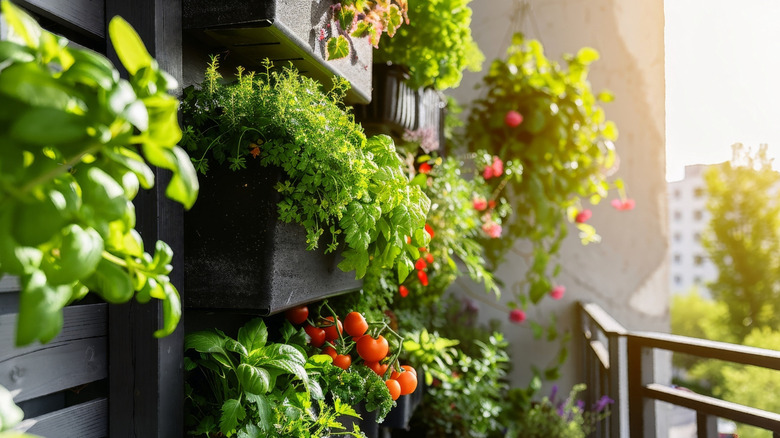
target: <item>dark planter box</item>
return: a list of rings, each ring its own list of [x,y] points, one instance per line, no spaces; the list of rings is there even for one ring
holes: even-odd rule
[[[351,38],[353,52],[345,58],[331,61],[326,60],[326,45],[328,38],[337,31],[337,23],[333,21],[330,9],[334,3],[330,0],[183,0],[183,26],[185,30],[197,33],[206,41],[218,46],[217,50],[239,57],[246,67],[259,66],[262,59],[268,58],[279,66],[293,64],[301,73],[311,77],[329,87],[332,76],[340,76],[345,78],[353,85],[347,96],[347,102],[366,103],[371,100],[371,89],[373,49],[366,38]]]
[[[374,86],[370,104],[355,106],[355,117],[365,128],[369,134],[388,134],[398,139],[403,137],[406,131],[431,130],[434,140],[438,142],[441,148],[444,138],[444,121],[446,100],[442,94],[433,89],[413,89],[408,86],[405,81],[409,77],[404,67],[396,65],[374,64],[373,79]]]
[[[355,411],[362,417],[360,419],[348,416],[339,417],[339,421],[344,425],[347,431],[352,431],[354,423],[358,425],[367,438],[379,438],[379,425],[377,422],[377,415],[376,411],[368,412],[366,411],[364,402],[360,402],[357,406],[354,406]]]
[[[406,395],[400,396],[396,402],[397,406],[392,409],[387,416],[382,424],[383,427],[399,429],[407,429],[413,413],[422,401],[424,393],[425,377],[423,370],[421,368],[418,372],[418,383],[417,387],[413,393]]]
[[[207,176],[201,178],[200,194],[195,205],[185,216],[185,286],[182,303],[188,308],[247,310],[260,315],[273,314],[301,304],[360,289],[363,281],[356,280],[354,272],[343,272],[337,268],[340,258],[336,253],[324,254],[324,250],[306,251],[304,228],[296,224],[285,224],[277,221],[277,204],[281,197],[273,187],[281,178],[281,170],[260,167],[259,160],[249,159],[246,169],[234,172],[223,166],[214,166]],[[329,238],[323,235],[323,243]]]

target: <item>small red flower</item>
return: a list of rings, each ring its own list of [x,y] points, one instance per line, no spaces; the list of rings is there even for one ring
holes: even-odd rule
[[[418,270],[417,273],[418,278],[422,284],[424,286],[428,286],[428,278],[426,273],[422,270]]]
[[[561,285],[558,285],[553,288],[550,292],[550,296],[555,300],[560,300],[563,296],[564,295],[566,290],[565,286]]]
[[[488,205],[487,201],[483,198],[481,197],[477,197],[472,200],[472,202],[473,208],[477,210],[478,211],[482,211],[486,209]]]
[[[523,116],[519,112],[512,110],[507,112],[505,119],[505,125],[511,128],[514,128],[520,125],[523,121]]]
[[[584,223],[592,217],[592,211],[588,209],[584,209],[577,214],[575,218],[575,222],[578,223]]]
[[[420,271],[424,270],[427,266],[427,264],[423,258],[420,258],[416,261],[415,266],[415,270],[416,268],[419,272]]]
[[[496,201],[494,200],[490,200],[488,203],[488,207],[491,209],[495,208],[496,204]]]
[[[489,180],[487,179],[491,179],[494,176],[493,169],[491,165],[487,165],[484,169],[482,174],[484,179]]]
[[[403,285],[400,285],[399,288],[399,293],[401,297],[407,297],[409,293],[409,291],[407,287]]]
[[[249,145],[254,147],[250,150],[250,154],[255,158],[259,155],[260,155],[260,147],[253,143]]]
[[[420,252],[424,253],[427,252],[427,248],[425,247],[420,247],[418,248]]]
[[[432,167],[430,164],[426,163],[422,163],[419,167],[418,169],[420,173],[427,174],[431,171]]]
[[[426,262],[430,264],[434,262],[434,256],[430,253],[426,253],[424,257],[426,261]]]
[[[434,231],[430,225],[426,223],[425,225],[425,229],[428,233],[430,235],[431,239],[434,237]]]
[[[509,313],[509,320],[514,323],[518,324],[523,322],[526,318],[526,316],[525,312],[520,309],[512,309]]]
[[[624,200],[620,199],[616,199],[612,200],[611,205],[616,209],[620,211],[632,210],[635,206],[635,200],[629,198]]]
[[[411,237],[409,236],[405,236],[405,239],[407,244],[411,244]]]

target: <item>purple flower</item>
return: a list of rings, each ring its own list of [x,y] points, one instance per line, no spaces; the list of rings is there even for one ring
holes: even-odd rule
[[[558,387],[557,385],[553,385],[551,389],[550,395],[549,398],[551,402],[554,402],[556,396],[558,391]]]
[[[585,404],[583,400],[577,400],[576,405],[577,407],[581,412],[585,410],[584,409]]]
[[[594,408],[595,412],[600,412],[604,410],[608,405],[614,403],[614,400],[613,400],[609,397],[607,395],[603,395],[596,404]]]

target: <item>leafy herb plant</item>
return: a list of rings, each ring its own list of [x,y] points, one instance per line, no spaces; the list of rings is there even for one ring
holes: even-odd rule
[[[138,301],[163,300],[165,316],[164,326],[154,334],[161,337],[174,331],[181,313],[178,293],[170,281],[172,250],[163,242],[157,242],[153,255],[145,252],[143,242],[135,228],[136,216],[132,201],[141,187],[149,190],[154,184],[154,174],[149,164],[174,172],[165,194],[189,209],[198,193],[197,175],[187,154],[175,144],[182,138],[177,120],[178,100],[165,92],[176,87],[175,80],[159,69],[130,25],[117,16],[109,22],[109,34],[119,58],[131,77],[125,81],[106,58],[91,51],[67,47],[67,41],[40,28],[35,21],[8,1],[2,1],[2,11],[10,29],[8,41],[0,41],[0,191],[0,274],[18,275],[21,285],[16,344],[50,341],[62,328],[62,307],[92,291],[111,303],[125,303],[135,296]]]
[[[398,29],[396,36],[383,43],[375,55],[376,60],[382,62],[390,62],[408,67],[410,74],[409,84],[414,88],[431,86],[440,89],[457,87],[461,82],[463,70],[480,71],[484,56],[472,37],[470,28],[472,11],[468,4],[472,0],[429,0],[411,2],[408,14],[410,23]]]
[[[227,162],[234,171],[245,167],[247,159],[259,159],[263,165],[281,168],[287,178],[275,187],[284,196],[278,207],[280,221],[300,223],[306,229],[308,249],[317,248],[324,233],[330,236],[325,252],[336,251],[341,237],[347,245],[339,267],[345,271],[355,270],[358,278],[363,277],[368,270],[393,269],[401,282],[413,269],[420,248],[428,244],[429,234],[423,229],[430,202],[417,185],[410,185],[391,139],[386,136],[365,137],[361,128],[341,105],[345,84],[342,80],[326,95],[313,80],[301,76],[291,68],[273,72],[268,62],[264,72],[248,74],[239,69],[236,83],[223,85],[215,58],[206,71],[206,78],[201,89],[188,88],[185,92],[186,145],[195,153],[195,165],[202,172],[207,172],[211,157],[219,163]]]
[[[185,338],[185,348],[194,350],[201,355],[194,360],[186,358],[185,363],[188,371],[201,370],[211,394],[207,394],[194,390],[191,382],[186,385],[187,396],[193,406],[189,420],[193,425],[192,435],[206,435],[218,431],[225,436],[251,437],[256,436],[279,437],[297,437],[320,436],[324,433],[343,428],[337,417],[343,415],[358,416],[353,409],[336,397],[330,405],[324,402],[325,397],[317,381],[310,378],[308,368],[321,368],[321,361],[329,358],[320,356],[310,360],[295,346],[285,343],[268,343],[268,332],[262,319],[254,319],[239,330],[236,340],[217,330],[192,333]],[[349,435],[361,436],[357,431]]]

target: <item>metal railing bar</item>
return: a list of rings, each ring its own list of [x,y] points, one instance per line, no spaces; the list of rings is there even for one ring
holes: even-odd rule
[[[741,423],[750,425],[776,432],[780,432],[780,414],[778,414],[699,394],[668,387],[657,383],[651,383],[642,387],[642,396],[662,401],[695,410],[700,413],[728,419]]]
[[[610,315],[595,303],[581,303],[582,309],[588,317],[598,325],[601,330],[608,334],[623,335],[627,334],[627,330]]]
[[[602,368],[607,372],[610,368],[610,355],[608,350],[606,346],[602,342],[598,341],[590,341],[589,345],[592,351],[601,364]]]
[[[701,357],[721,360],[748,365],[753,365],[775,370],[780,370],[780,351],[771,350],[688,337],[661,333],[633,332],[627,336],[633,339],[643,347],[648,348],[655,348],[683,353]]]

